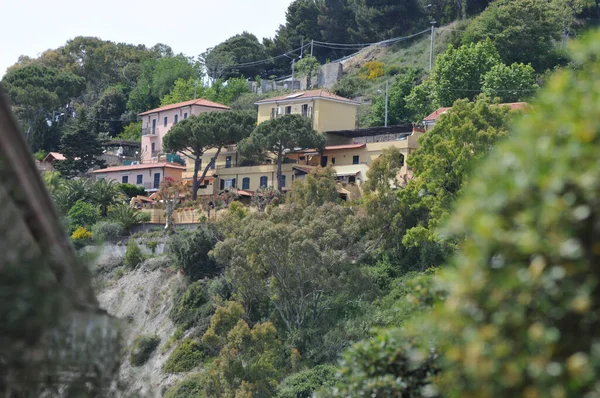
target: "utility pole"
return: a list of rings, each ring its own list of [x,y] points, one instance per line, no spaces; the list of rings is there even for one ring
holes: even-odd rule
[[[295,83],[295,59],[293,59],[292,62],[292,87],[291,92],[294,93]]]
[[[385,127],[388,127],[388,104],[389,94],[388,96],[389,90],[389,80],[386,80],[385,102]]]
[[[304,47],[303,42],[304,44],[304,40],[302,37],[301,42],[301,50],[300,48],[301,52],[300,57],[301,59],[303,55],[303,49]]]
[[[313,50],[314,44],[314,40],[311,40],[311,49],[310,54],[312,58],[313,55]]]
[[[429,68],[430,72],[432,70],[433,58],[433,54],[434,34],[434,26],[436,22],[435,21],[431,21],[431,34],[430,51],[430,55]]]

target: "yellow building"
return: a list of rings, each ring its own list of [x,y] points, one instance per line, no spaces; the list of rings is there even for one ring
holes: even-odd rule
[[[211,195],[217,193],[219,190],[219,181],[215,182],[215,172],[217,168],[227,168],[236,167],[238,163],[238,155],[235,150],[235,146],[228,146],[223,148],[215,159],[217,149],[212,149],[206,152],[201,158],[200,169],[198,175],[199,180],[206,166],[209,164],[211,165],[202,184],[199,188],[198,195]],[[188,158],[187,157],[186,168],[182,178],[191,185],[194,169],[194,161]]]
[[[322,133],[330,131],[354,129],[356,125],[356,120],[357,110],[359,103],[351,100],[331,93],[325,90],[312,90],[308,91],[299,92],[266,99],[256,102],[258,106],[258,122],[259,124],[265,121],[289,114],[299,114],[311,119],[313,123],[314,130]]]

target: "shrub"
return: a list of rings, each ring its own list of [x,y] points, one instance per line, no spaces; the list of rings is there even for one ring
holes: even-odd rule
[[[208,254],[214,247],[216,240],[215,236],[207,228],[203,227],[193,232],[180,232],[173,237],[170,243],[169,254],[176,266],[183,269],[192,281],[205,277],[210,277],[216,275],[219,271],[218,265]]]
[[[142,187],[131,184],[126,183],[122,183],[118,185],[119,190],[129,197],[130,199],[139,195],[144,196],[146,196],[146,192],[144,188]]]
[[[122,225],[119,223],[107,221],[100,221],[92,226],[92,232],[94,239],[98,241],[113,242],[117,241],[124,233]]]
[[[240,320],[245,313],[243,307],[239,303],[232,301],[225,303],[225,306],[219,306],[210,320],[210,326],[203,336],[202,341],[207,348],[211,350],[211,353],[216,355],[226,342],[228,333],[231,331]]]
[[[327,387],[332,386],[335,382],[335,377],[337,369],[334,365],[325,364],[290,375],[281,382],[277,390],[277,398],[311,398],[316,391],[323,387]]]
[[[163,366],[163,371],[167,373],[177,373],[190,371],[201,363],[204,356],[202,346],[197,342],[191,339],[184,339],[173,352]]]
[[[134,341],[132,347],[130,354],[130,363],[134,366],[140,366],[146,363],[151,355],[158,346],[160,342],[160,338],[156,335],[138,335]]]
[[[110,219],[121,224],[125,232],[129,232],[132,227],[143,222],[148,221],[150,217],[149,213],[142,212],[132,207],[127,204],[120,204],[112,208],[109,214]]]
[[[86,244],[87,243],[91,242],[93,236],[91,232],[89,232],[85,227],[79,226],[73,233],[71,237],[72,240],[76,247],[80,247]]]
[[[154,254],[156,249],[158,245],[158,242],[153,240],[151,241],[146,242],[146,246],[150,249],[153,254]]]
[[[348,98],[354,98],[361,95],[363,90],[367,89],[367,82],[363,79],[356,76],[348,76],[336,82],[333,87],[333,92],[338,95]]]
[[[174,324],[185,329],[197,324],[200,333],[204,333],[209,324],[210,318],[214,308],[207,290],[206,284],[202,281],[198,281],[189,285],[186,290],[173,296],[173,305],[169,315]]]
[[[124,259],[124,265],[130,268],[135,268],[144,261],[144,257],[138,244],[131,238],[128,243]]]
[[[453,386],[457,396],[500,397],[590,397],[598,395],[598,381],[600,377],[600,352],[597,332],[600,328],[600,246],[600,170],[598,166],[600,105],[600,62],[598,58],[600,33],[595,33],[584,42],[573,45],[575,70],[563,70],[552,77],[527,116],[518,122],[509,139],[499,144],[471,180],[457,205],[454,217],[449,220],[449,232],[464,239],[464,246],[440,281],[449,291],[447,301],[436,310],[430,325],[439,325],[444,363],[442,390]]]
[[[373,80],[385,75],[385,66],[383,62],[379,61],[370,61],[365,63],[361,69],[360,68],[359,77],[369,80]]]
[[[401,66],[397,65],[391,65],[387,67],[386,67],[385,71],[386,75],[391,76],[395,76],[399,74],[403,71],[403,68]]]
[[[67,217],[69,225],[69,229],[71,233],[79,227],[90,227],[98,221],[100,217],[100,212],[99,208],[95,206],[82,200],[77,200],[68,212]]]
[[[200,398],[206,397],[203,392],[203,387],[204,381],[201,374],[192,374],[168,390],[164,396],[164,398],[187,398],[191,397]]]

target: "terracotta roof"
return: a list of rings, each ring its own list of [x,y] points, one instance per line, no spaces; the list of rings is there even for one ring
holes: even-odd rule
[[[295,165],[291,168],[294,169],[301,171],[305,173],[309,173],[315,168],[311,166],[301,166]]]
[[[300,99],[304,99],[319,98],[345,102],[352,104],[360,104],[357,102],[344,97],[339,96],[328,91],[320,89],[322,90],[313,90],[301,92],[298,92],[270,98],[258,101],[254,104],[263,104],[276,102],[295,101]]]
[[[422,120],[425,121],[433,121],[437,120],[440,116],[448,111],[452,107],[443,107],[438,109]],[[527,109],[530,105],[526,102],[517,102],[513,103],[502,103],[497,106],[508,106],[511,110],[522,109]]]
[[[43,161],[46,162],[47,162],[49,157],[51,156],[54,160],[64,160],[66,159],[65,156],[57,152],[49,152]]]
[[[187,101],[168,105],[150,110],[144,112],[137,115],[141,116],[168,110],[175,109],[187,106],[191,106],[194,105],[227,110],[232,109],[225,105],[214,102],[204,99],[195,99],[193,100]]]
[[[249,191],[245,190],[237,190],[237,193],[242,196],[248,196],[250,197],[254,196],[254,192]]]
[[[102,173],[122,171],[135,170],[155,168],[160,168],[164,167],[182,170],[186,170],[186,167],[173,163],[161,162],[159,163],[146,163],[133,165],[121,166],[110,167],[96,170],[92,171],[92,173],[100,174]]]

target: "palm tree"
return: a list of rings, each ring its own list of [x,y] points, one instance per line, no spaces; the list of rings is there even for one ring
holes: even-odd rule
[[[89,196],[91,201],[100,207],[102,217],[106,217],[108,213],[108,207],[119,202],[122,197],[122,193],[118,184],[113,180],[101,179],[92,185],[90,189]]]

